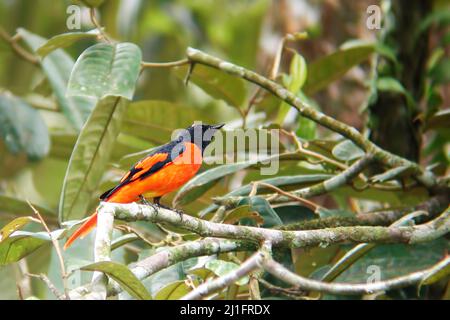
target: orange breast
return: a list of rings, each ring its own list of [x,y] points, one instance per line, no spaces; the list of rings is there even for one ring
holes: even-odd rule
[[[189,143],[184,143],[185,151],[172,162],[166,165],[158,171],[150,176],[142,180],[139,179],[124,186],[108,199],[109,202],[124,203],[133,202],[139,200],[139,195],[144,195],[147,197],[158,197],[176,190],[192,178],[197,173],[201,166],[202,162],[202,156],[201,151],[195,144]]]

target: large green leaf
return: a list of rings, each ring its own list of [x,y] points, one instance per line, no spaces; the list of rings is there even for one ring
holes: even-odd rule
[[[332,150],[332,152],[333,156],[340,160],[349,161],[362,157],[364,155],[364,151],[358,147],[352,142],[349,140],[344,140],[335,146]]]
[[[29,214],[33,214],[33,210],[25,200],[21,199],[8,195],[0,193],[0,212],[6,212],[12,214],[18,215],[19,216],[23,216]],[[40,214],[44,216],[56,216],[56,212],[55,212],[48,208],[33,204],[33,205]]]
[[[213,123],[213,117],[200,109],[196,108],[159,100],[145,100],[132,103],[128,106],[126,116],[123,123],[122,132],[142,138],[158,144],[162,144],[170,141],[173,130],[188,127],[196,121],[203,121],[209,123]]]
[[[13,154],[26,153],[28,157],[33,160],[42,158],[46,156],[50,148],[50,140],[46,124],[38,111],[34,109],[21,99],[9,94],[0,94],[0,137],[4,142],[8,149]]]
[[[390,245],[380,245],[373,249],[363,257],[357,261],[348,269],[336,278],[336,282],[348,282],[352,283],[365,282],[370,275],[368,267],[375,266],[379,268],[381,280],[384,280],[403,275],[423,269],[427,268],[435,264],[442,259],[448,246],[448,240],[444,239],[438,239],[428,243],[413,245],[396,244]]]
[[[140,48],[134,44],[130,43],[120,43],[114,44],[100,43],[86,49],[77,60],[70,76],[67,92],[67,96],[80,96],[91,97],[101,99],[109,95],[120,96],[132,100],[136,84],[139,74],[142,55]]]
[[[292,59],[290,64],[289,75],[284,75],[284,84],[289,91],[296,95],[298,94],[300,90],[304,85],[307,78],[307,67],[306,62],[302,55],[295,53]],[[278,123],[282,124],[288,112],[292,107],[284,101],[281,104],[278,117]]]
[[[44,57],[53,51],[60,48],[64,48],[69,46],[78,41],[84,39],[95,39],[99,33],[97,29],[86,32],[71,32],[67,33],[59,34],[51,38],[44,44],[37,49],[36,53],[43,57]]]
[[[279,216],[271,206],[267,200],[261,197],[257,196],[248,197],[243,199],[239,202],[239,205],[249,205],[252,210],[257,212],[264,220],[262,227],[269,228],[282,225],[283,223]],[[253,221],[248,221],[250,219],[244,219],[253,224]]]
[[[187,284],[186,281],[182,280],[178,280],[178,281],[173,282],[165,286],[160,290],[158,292],[155,297],[155,300],[178,300],[192,290]]]
[[[308,65],[308,77],[303,89],[306,94],[310,95],[322,89],[332,82],[339,78],[354,66],[360,63],[369,57],[370,54],[374,52],[376,46],[365,43],[357,46],[356,45],[346,49],[339,50],[327,56],[321,58],[313,62]]]
[[[86,215],[92,196],[96,191],[101,178],[112,151],[117,136],[120,130],[120,126],[128,104],[128,100],[118,97],[108,97],[99,101],[96,106],[80,134],[70,159],[65,178],[59,208],[59,218],[61,222],[70,219],[80,218]]]
[[[245,82],[241,79],[227,74],[222,71],[201,65],[196,65],[190,77],[190,81],[201,88],[208,94],[214,98],[224,100],[229,105],[238,108],[244,103],[247,94],[245,84]],[[183,80],[189,70],[187,67],[179,67],[174,69],[175,74]]]
[[[83,97],[66,97],[66,90],[70,74],[74,65],[73,59],[66,53],[61,48],[51,53],[40,62],[45,73],[53,90],[53,92],[57,99],[58,103],[64,114],[73,126],[79,131],[88,117],[93,107],[93,102]],[[18,33],[31,49],[35,52],[43,45],[45,44],[47,40],[24,29],[18,29]]]
[[[0,231],[0,243],[9,237],[15,231],[20,229],[24,226],[30,222],[40,222],[37,219],[30,216],[22,216],[24,217],[19,217],[10,222],[3,227]]]
[[[124,265],[115,262],[107,261],[102,261],[104,262],[99,262],[82,267],[81,270],[92,271],[99,271],[104,273],[111,277],[114,280],[119,283],[119,285],[131,295],[136,298],[142,300],[151,300],[152,298],[150,294],[145,287],[128,268]]]
[[[429,285],[446,278],[450,275],[450,257],[447,256],[447,257],[433,267],[431,271],[424,277],[420,283],[420,286],[425,285]]]
[[[50,237],[47,232],[39,232],[35,233],[22,231],[16,231],[3,241],[0,242],[0,266],[12,263],[18,261],[24,257],[30,254],[43,245],[51,241]],[[52,237],[57,239],[66,231],[61,229],[52,232]]]

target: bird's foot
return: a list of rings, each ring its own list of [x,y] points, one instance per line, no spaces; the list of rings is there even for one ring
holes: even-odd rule
[[[183,216],[184,212],[180,209],[172,208],[168,206],[162,205],[164,204],[157,203],[156,205],[160,207],[161,208],[162,208],[173,211],[179,214],[181,220],[183,220]]]
[[[141,201],[143,204],[151,207],[156,211],[156,216],[158,213],[159,204],[156,204],[148,201],[144,196],[140,195],[139,197]]]

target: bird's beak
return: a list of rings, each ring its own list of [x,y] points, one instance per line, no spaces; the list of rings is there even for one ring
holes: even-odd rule
[[[222,128],[225,124],[217,124],[219,125],[214,125],[210,127],[213,129],[218,130]]]

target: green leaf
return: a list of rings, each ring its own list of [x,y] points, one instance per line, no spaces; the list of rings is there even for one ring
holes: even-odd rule
[[[99,262],[82,267],[81,270],[90,271],[98,271],[102,272],[106,274],[114,280],[119,283],[120,286],[131,295],[136,298],[142,300],[151,300],[152,298],[150,294],[145,287],[128,268],[124,265],[115,262],[107,261],[102,261],[104,262]]]
[[[77,0],[80,2],[89,7],[94,8],[101,6],[105,0]]]
[[[272,208],[267,200],[261,197],[257,196],[251,196],[253,197],[248,197],[241,200],[238,205],[249,205],[253,211],[257,211],[264,220],[262,227],[269,228],[282,225],[283,223],[279,216]]]
[[[297,136],[306,140],[313,140],[316,136],[316,131],[317,123],[305,117],[299,115],[298,118],[298,128],[296,132]],[[305,96],[303,92],[300,92],[296,95],[299,97],[306,103],[303,104],[310,106],[311,108],[318,109],[317,105],[311,100],[307,97]]]
[[[140,48],[132,43],[120,43],[114,44],[100,43],[86,49],[79,57],[71,73],[67,90],[67,96],[80,96],[91,97],[101,99],[109,95],[120,96],[132,100],[137,79],[139,75],[142,56]]]
[[[36,250],[43,245],[47,243],[47,241],[42,239],[29,236],[13,236],[15,237],[10,237],[0,243],[0,266],[1,266],[16,262],[27,256]]]
[[[399,167],[393,168],[384,172],[384,173],[373,176],[370,180],[373,182],[383,182],[397,178],[403,176],[405,176],[412,171],[411,166],[401,166]]]
[[[420,24],[417,31],[416,37],[420,36],[421,33],[425,31],[431,26],[434,24],[441,25],[446,25],[450,24],[450,11],[448,10],[437,10],[427,16]]]
[[[239,268],[239,265],[235,263],[222,260],[211,260],[213,261],[208,261],[204,267],[210,270],[216,275],[220,277],[234,271]],[[249,276],[245,276],[234,283],[237,285],[242,286],[247,284],[249,280]]]
[[[8,149],[13,154],[26,153],[29,159],[34,160],[40,159],[44,157],[48,154],[50,147],[50,140],[48,131],[45,123],[39,112],[30,106],[24,101],[8,93],[4,93],[0,95],[0,137],[4,142]]]
[[[146,100],[130,103],[122,127],[122,132],[150,141],[156,144],[161,144],[169,142],[174,129],[185,128],[197,121],[201,120],[207,123],[212,123],[214,120],[212,116],[200,109],[192,107],[160,100]]]
[[[289,89],[291,92],[295,93],[302,88],[307,78],[307,67],[306,62],[302,55],[298,54],[294,54],[290,66],[290,75],[291,79]]]
[[[205,171],[200,174],[196,176],[183,186],[177,193],[173,201],[174,206],[187,204],[197,199],[213,186],[217,180],[226,176],[237,172],[254,165],[257,161],[249,161],[247,162],[242,162],[222,165],[209,170]]]
[[[64,48],[70,46],[76,42],[80,40],[87,39],[96,39],[99,33],[97,29],[95,29],[88,32],[71,32],[67,33],[59,34],[51,38],[44,44],[37,49],[36,52],[38,54],[43,58],[50,53],[55,50],[60,48]]]
[[[299,91],[303,86],[307,78],[307,67],[305,59],[300,54],[294,54],[290,66],[290,72],[285,81],[285,85],[289,91],[296,95],[307,103],[306,97],[303,95],[299,95]],[[283,101],[281,104],[279,113],[278,118],[278,122],[282,123],[291,107],[290,105]]]
[[[99,101],[85,125],[79,136],[69,162],[64,181],[59,208],[59,218],[61,222],[70,219],[80,218],[86,215],[92,196],[96,191],[112,151],[117,136],[120,130],[120,126],[125,113],[128,101],[120,97],[108,97]]]
[[[447,258],[443,260],[434,266],[430,272],[423,278],[419,285],[419,291],[421,286],[425,285],[429,285],[434,283],[440,280],[445,278],[450,275],[450,259],[448,256]]]
[[[333,147],[332,152],[333,156],[340,160],[347,161],[353,160],[361,157],[365,154],[363,150],[362,150],[349,140],[345,140]]]
[[[432,79],[433,83],[438,84],[447,85],[450,81],[450,60],[449,58],[445,58],[436,63],[436,66],[431,69],[429,73],[430,73],[430,78]]]
[[[380,91],[386,91],[398,93],[404,95],[410,107],[414,106],[415,102],[413,97],[412,96],[397,79],[390,77],[382,77],[377,79],[376,88]]]
[[[43,245],[51,241],[50,237],[47,232],[35,232],[15,231],[13,234],[0,243],[0,266],[9,264],[20,260],[24,257],[27,256]],[[52,237],[57,239],[66,232],[62,229],[61,229],[52,232]]]
[[[94,103],[91,101],[83,97],[66,97],[66,90],[70,74],[74,65],[73,59],[66,53],[61,48],[51,53],[44,59],[40,61],[43,70],[47,77],[59,104],[64,114],[70,122],[76,129],[80,130],[92,110]],[[18,33],[31,49],[35,52],[39,49],[38,48],[45,44],[47,40],[24,29],[18,29]]]
[[[377,266],[380,271],[381,280],[384,280],[403,275],[430,267],[440,261],[445,254],[445,252],[448,247],[448,240],[441,238],[428,243],[413,245],[398,244],[386,245],[379,245],[373,249],[357,261],[348,269],[336,278],[336,282],[344,282],[357,283],[366,282],[371,273],[368,272],[370,266]]]
[[[350,211],[343,209],[328,209],[321,207],[319,207],[316,211],[317,214],[319,214],[320,218],[324,218],[336,216],[343,217],[354,217],[354,214]]]
[[[0,193],[0,212],[5,212],[13,214],[20,215],[33,214],[33,210],[25,200],[21,199],[11,196]],[[52,211],[51,209],[47,208],[34,204],[33,205],[38,211],[42,216],[56,216],[56,212]]]
[[[194,69],[190,77],[190,81],[202,89],[213,98],[223,100],[229,105],[233,107],[238,108],[244,103],[247,93],[244,80],[227,74],[222,71],[201,65],[195,65]],[[179,67],[174,69],[175,74],[181,79],[184,79],[188,71],[188,67]]]
[[[4,226],[0,231],[0,243],[8,238],[11,234],[17,230],[22,228],[22,227],[30,222],[39,222],[40,221],[30,216],[23,216],[25,217],[20,217],[15,219]]]
[[[324,88],[332,82],[339,78],[352,68],[368,58],[370,54],[374,53],[375,48],[373,44],[363,44],[359,46],[352,46],[351,48],[339,50],[327,56],[321,58],[313,62],[308,65],[308,77],[303,89],[307,95],[311,95]]]
[[[426,129],[448,128],[448,126],[450,122],[450,109],[446,109],[438,112],[433,115],[426,123]]]
[[[258,225],[262,225],[264,222],[264,220],[257,212],[253,211],[251,206],[249,205],[244,205],[233,209],[227,214],[225,219],[222,223],[230,224],[234,224],[245,218],[249,219],[253,219],[256,223]]]
[[[171,283],[165,286],[160,290],[158,292],[155,297],[155,300],[178,300],[192,290],[186,283],[187,282],[183,280],[179,280]]]

